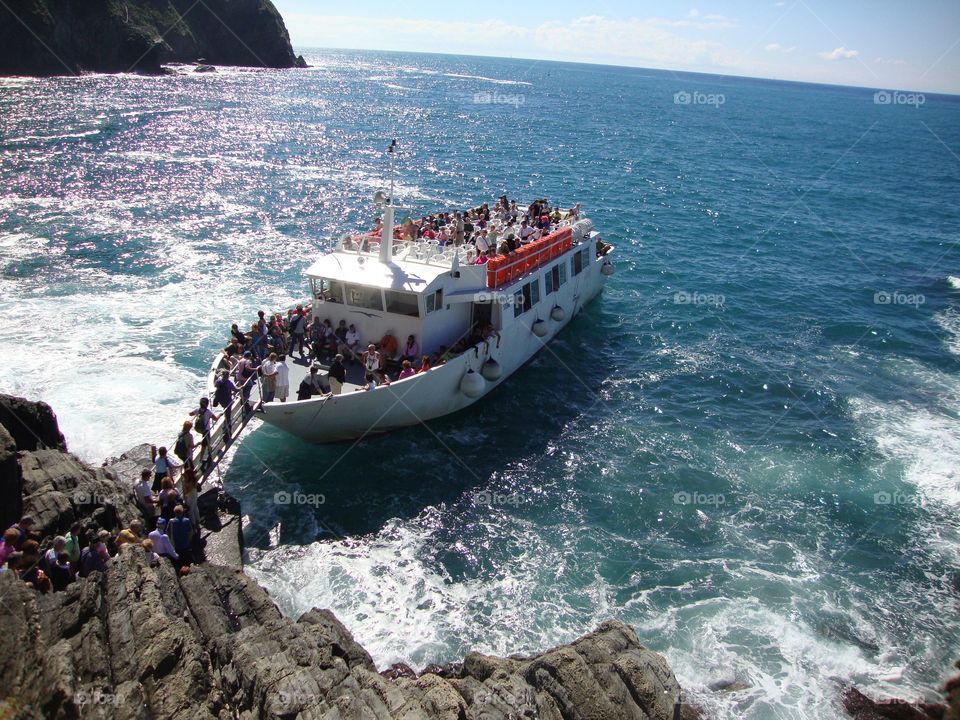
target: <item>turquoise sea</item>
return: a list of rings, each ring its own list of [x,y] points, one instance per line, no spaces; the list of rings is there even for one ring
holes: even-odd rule
[[[666,656],[691,698],[717,718],[840,718],[839,688],[850,682],[875,695],[931,696],[960,652],[960,468],[960,97],[877,95],[871,90],[584,65],[450,56],[307,51],[308,71],[229,70],[164,77],[112,76],[0,80],[0,389],[51,402],[75,453],[94,462],[139,442],[167,442],[203,387],[203,374],[231,324],[304,297],[303,268],[340,233],[367,225],[385,176],[384,148],[398,138],[399,197],[416,212],[463,207],[501,195],[580,202],[615,249],[616,270],[601,298],[506,386],[460,415],[355,444],[312,447],[266,426],[250,430],[222,477],[246,511],[252,573],[293,617],[313,606],[332,608],[383,667],[399,660],[416,667],[459,659],[470,648],[493,653],[530,652],[573,639],[611,616],[631,623],[644,642]],[[314,504],[278,505],[283,492],[311,495]],[[718,693],[709,686],[734,681],[744,689]]]

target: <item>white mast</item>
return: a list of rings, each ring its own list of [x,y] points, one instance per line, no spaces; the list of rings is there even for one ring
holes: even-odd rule
[[[393,250],[392,251],[393,239],[394,215],[395,208],[393,195],[394,193],[394,156],[396,141],[394,138],[387,150],[390,161],[390,192],[385,205],[382,226],[380,244],[380,252],[379,259],[381,263],[389,264],[392,260]]]

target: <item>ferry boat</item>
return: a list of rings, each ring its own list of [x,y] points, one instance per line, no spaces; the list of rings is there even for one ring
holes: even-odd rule
[[[462,410],[495,390],[557,335],[600,292],[614,269],[610,256],[613,247],[602,243],[590,220],[581,214],[553,225],[548,235],[483,264],[473,264],[477,250],[471,244],[441,247],[436,240],[400,240],[393,220],[399,207],[382,191],[376,198],[383,211],[382,227],[395,230],[346,236],[305,270],[313,297],[308,310],[314,318],[329,319],[335,328],[343,318],[360,332],[360,349],[390,333],[402,348],[407,336],[414,335],[422,356],[461,344],[471,336],[478,340],[438,366],[369,390],[362,390],[363,368],[353,364],[340,393],[295,400],[297,386],[309,372],[310,362],[289,359],[291,398],[260,404],[260,419],[308,442],[323,443],[352,440],[413,425]],[[208,384],[211,389],[219,362],[214,362]]]

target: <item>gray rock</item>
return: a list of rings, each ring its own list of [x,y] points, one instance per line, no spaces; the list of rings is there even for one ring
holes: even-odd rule
[[[5,427],[19,450],[35,450],[39,448],[49,448],[67,450],[64,438],[59,429],[57,418],[51,407],[47,403],[29,401],[18,397],[0,394],[0,425]]]

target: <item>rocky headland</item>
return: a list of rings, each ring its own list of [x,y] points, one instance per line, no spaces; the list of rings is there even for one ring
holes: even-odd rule
[[[284,21],[270,0],[9,0],[0,7],[0,74],[41,76],[78,74],[84,72],[127,72],[160,73],[165,63],[203,62],[205,66],[222,65],[285,68],[304,65],[303,59],[295,56]]]
[[[678,682],[664,658],[641,644],[634,631],[622,622],[609,621],[577,641],[535,655],[501,658],[470,652],[462,661],[426,667],[420,674],[403,665],[378,670],[369,654],[329,610],[314,608],[295,621],[282,615],[267,592],[244,574],[240,561],[239,507],[215,489],[200,498],[205,528],[211,530],[205,551],[208,560],[179,575],[167,560],[151,566],[143,547],[125,544],[104,573],[94,572],[60,592],[40,594],[8,571],[0,573],[0,718],[250,718],[456,720],[691,720],[702,716],[695,706],[684,703]],[[47,542],[78,520],[88,527],[116,531],[140,516],[132,495],[132,482],[149,459],[149,447],[139,447],[95,469],[69,453],[52,409],[47,405],[0,394],[0,526],[7,527],[23,515],[31,515]],[[900,701],[874,701],[853,688],[845,688],[841,700],[851,716],[860,720],[960,720],[960,678],[946,685],[947,704],[917,704]]]

